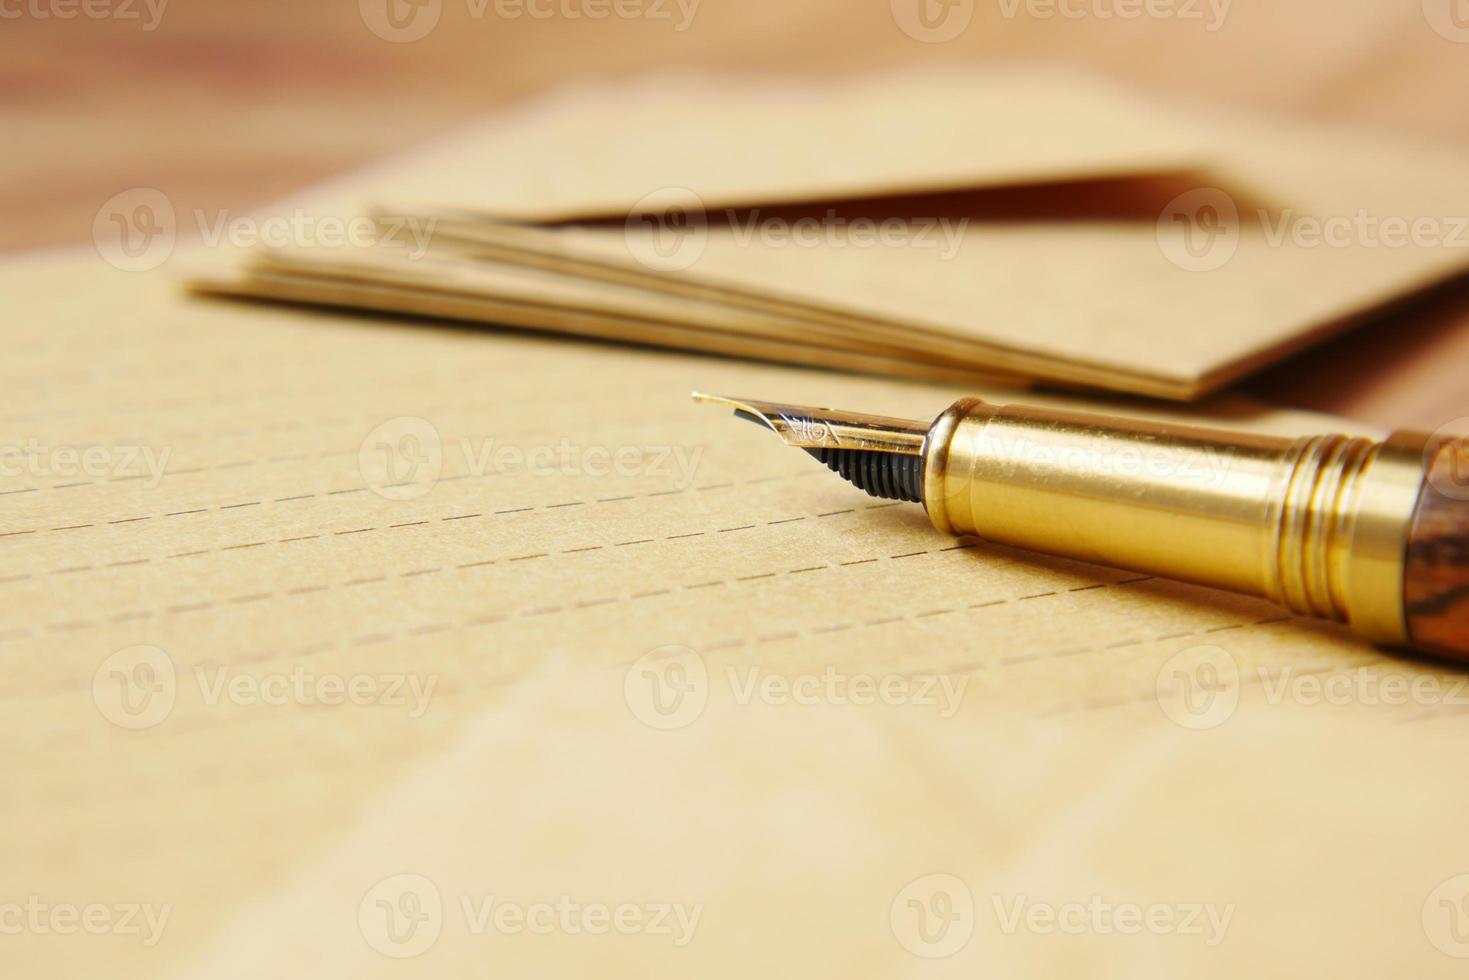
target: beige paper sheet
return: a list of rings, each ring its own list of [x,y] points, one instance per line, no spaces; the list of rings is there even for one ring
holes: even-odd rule
[[[733,684],[716,682],[701,713],[681,729],[652,730],[626,709],[620,671],[557,674],[524,686],[466,732],[446,758],[406,779],[342,845],[235,923],[190,975],[214,978],[297,972],[358,977],[442,977],[492,969],[519,975],[710,976],[1008,977],[1103,976],[1236,977],[1261,970],[1287,975],[1455,977],[1463,966],[1432,943],[1459,950],[1450,923],[1463,886],[1433,893],[1469,856],[1458,840],[1464,804],[1462,785],[1425,777],[1422,752],[1462,756],[1454,725],[1371,726],[1371,733],[1303,711],[1234,719],[1210,731],[1187,731],[1158,718],[1155,704],[1102,710],[1031,725],[1007,726],[922,708],[740,703]],[[584,913],[624,907],[645,927],[622,933]],[[568,912],[523,922],[513,915],[558,904]]]
[[[1320,955],[1320,936],[1338,936],[1327,961],[1343,975],[1375,975],[1389,961],[1431,977],[1453,968],[1418,922],[1438,886],[1466,868],[1458,761],[1463,711],[1446,694],[1460,674],[1370,650],[1337,627],[1295,619],[1260,601],[943,537],[914,508],[870,500],[752,426],[687,402],[691,386],[921,416],[945,406],[959,390],[595,344],[189,298],[161,276],[117,273],[91,255],[6,262],[4,443],[30,460],[0,482],[0,645],[6,778],[0,782],[0,904],[169,910],[156,944],[115,924],[98,936],[25,928],[2,937],[6,976],[194,974],[286,959],[320,975],[426,974],[588,962],[613,975],[796,969],[824,955],[872,976],[923,970],[886,918],[905,881],[935,872],[1045,901],[1236,902],[1238,921],[1217,952],[1175,935],[1135,943],[1025,935],[977,939],[939,970],[1010,961],[1030,969],[1185,962],[1199,972],[1263,957]],[[527,902],[567,892],[582,902],[702,901],[707,931],[673,956],[641,939],[462,942],[447,932],[438,958],[379,959],[357,917],[372,881],[404,872]],[[826,672],[964,683],[955,713],[826,702],[809,713],[730,704],[729,667],[795,680]],[[671,644],[690,649],[710,673],[708,716],[672,733],[646,729],[644,655]],[[1436,701],[1309,705],[1294,685],[1316,676],[1430,681],[1446,692]],[[1200,411],[1230,425],[1305,432],[1328,421],[1228,401]],[[333,685],[360,691],[355,703],[315,703]]]

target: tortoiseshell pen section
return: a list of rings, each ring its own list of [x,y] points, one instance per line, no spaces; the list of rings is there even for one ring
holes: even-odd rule
[[[1408,631],[1414,646],[1431,653],[1462,660],[1469,659],[1469,441],[1450,438],[1429,451],[1424,485],[1413,519],[1406,557],[1404,579],[1404,602]]]

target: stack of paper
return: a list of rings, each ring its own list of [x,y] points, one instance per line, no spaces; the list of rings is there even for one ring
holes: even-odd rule
[[[485,322],[790,362],[943,380],[1038,379],[1174,398],[1196,397],[1469,264],[1469,202],[1457,159],[1311,127],[1181,112],[1084,79],[1031,72],[954,72],[909,72],[820,86],[665,77],[599,90],[571,89],[312,198],[307,221],[366,210],[379,220],[375,239],[332,247],[303,235],[286,247],[254,249],[242,266],[200,277],[206,290]]]

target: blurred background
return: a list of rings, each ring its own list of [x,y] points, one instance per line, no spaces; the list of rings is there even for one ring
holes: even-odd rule
[[[780,0],[252,0],[1,0],[0,109],[8,149],[0,161],[0,250],[87,244],[97,208],[120,189],[153,185],[183,207],[246,210],[569,80],[627,76],[665,67],[807,75],[847,73],[913,60],[1064,62],[1171,98],[1340,122],[1440,143],[1469,144],[1469,120],[1461,98],[1469,86],[1469,3],[1464,0],[1380,0],[1358,5],[1316,0]],[[1387,425],[1434,425],[1469,412],[1469,386],[1453,368],[1469,361],[1469,290],[1456,283],[1391,314],[1386,320],[1277,368],[1247,386],[1274,401],[1346,414]]]

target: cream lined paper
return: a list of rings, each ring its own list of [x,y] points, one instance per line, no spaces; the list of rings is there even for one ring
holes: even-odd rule
[[[342,975],[599,964],[615,973],[744,971],[833,954],[826,938],[853,941],[852,973],[923,969],[887,919],[906,881],[937,872],[960,877],[974,892],[1047,901],[1235,902],[1237,921],[1217,954],[1170,936],[1054,943],[1035,933],[979,937],[940,966],[1172,963],[1201,971],[1279,953],[1279,920],[1294,908],[1302,939],[1357,921],[1327,960],[1345,975],[1395,961],[1429,977],[1453,967],[1420,925],[1430,893],[1469,863],[1455,830],[1463,792],[1438,771],[1453,762],[1462,711],[1449,694],[1460,675],[1363,647],[1338,627],[1295,619],[1259,601],[944,537],[915,508],[871,500],[749,425],[688,403],[692,386],[927,416],[964,390],[611,346],[189,298],[160,276],[117,273],[90,255],[10,261],[0,271],[17,313],[6,321],[4,445],[28,450],[0,487],[0,654],[6,666],[3,901],[170,909],[155,945],[134,934],[6,934],[7,973],[144,975],[288,960]],[[705,926],[677,953],[634,937],[469,937],[453,932],[409,962],[377,953],[358,917],[373,882],[405,872],[432,877],[445,895],[495,893],[523,903],[566,893],[584,903],[703,902]],[[827,672],[963,683],[947,717],[925,706],[740,704],[728,670],[793,681]],[[640,691],[649,652],[672,645],[692,652],[709,676],[706,712],[681,729],[654,731]],[[1301,678],[1364,676],[1440,684],[1437,701],[1307,704]],[[1230,401],[1199,410],[1222,424],[1299,432],[1341,423]],[[319,704],[324,684],[364,690],[361,703]],[[100,446],[88,471],[66,462]]]

